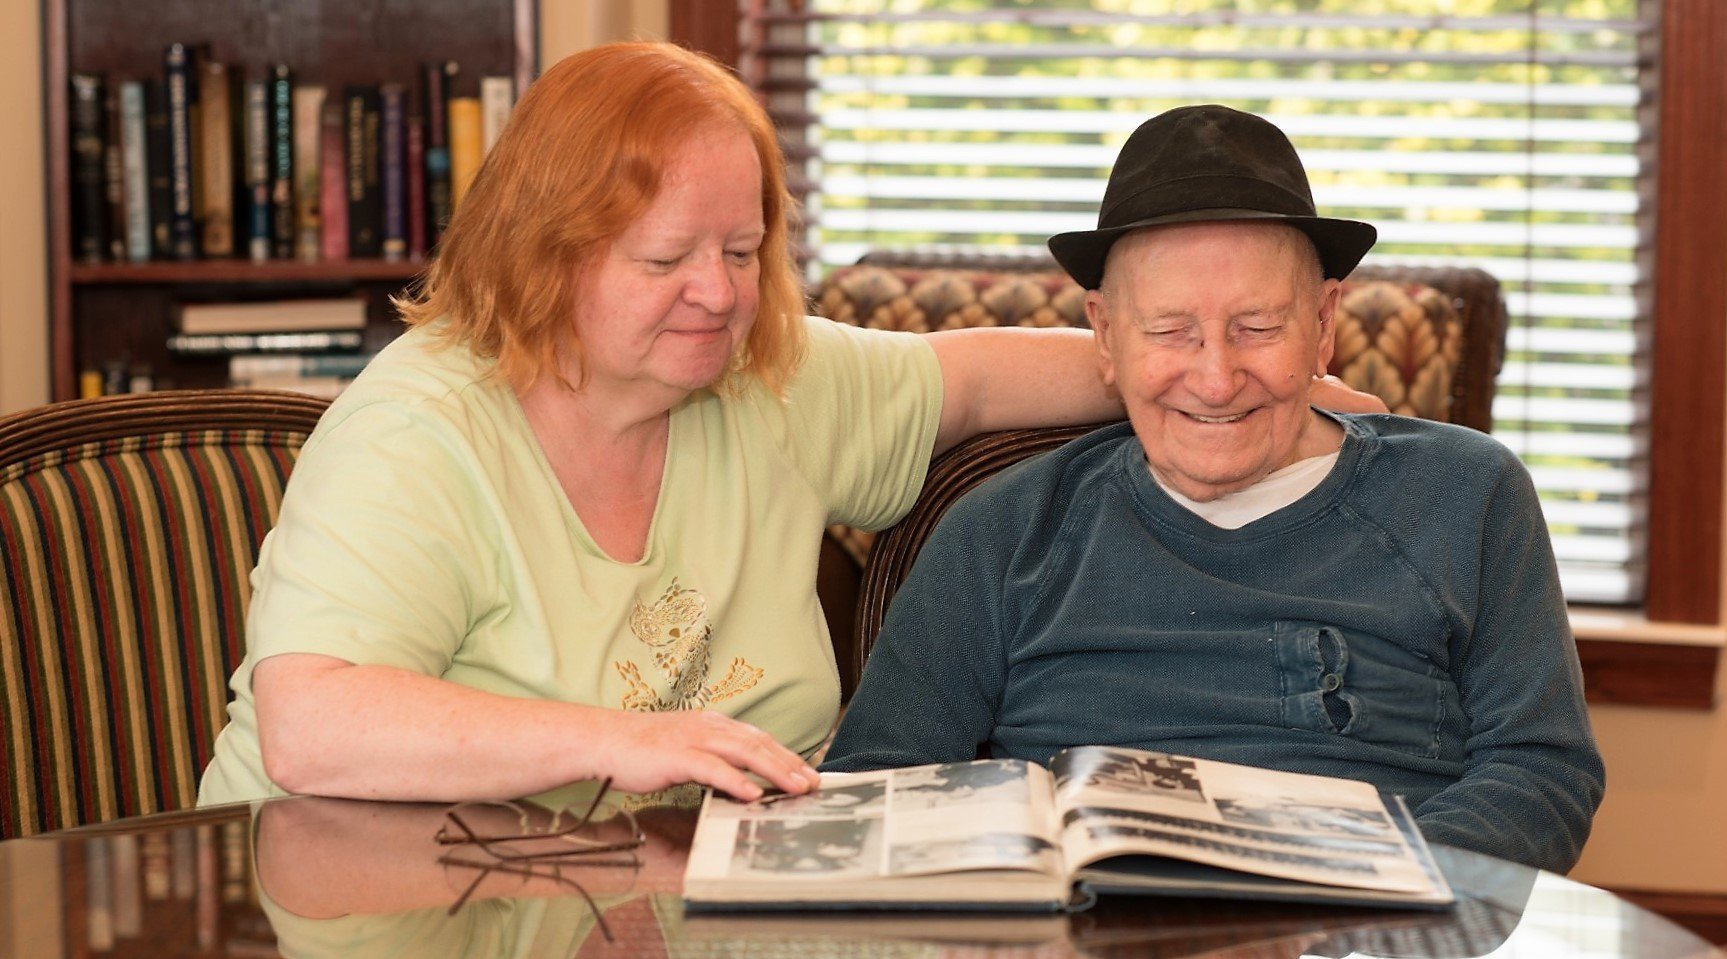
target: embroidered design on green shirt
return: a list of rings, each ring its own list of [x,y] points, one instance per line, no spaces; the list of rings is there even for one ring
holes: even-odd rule
[[[654,664],[668,683],[668,695],[663,699],[642,677],[637,665],[632,661],[613,662],[628,687],[620,707],[635,711],[667,711],[702,708],[737,695],[757,685],[765,670],[749,665],[741,656],[733,660],[724,678],[709,686],[711,630],[704,597],[699,591],[681,587],[676,577],[653,605],[634,604],[630,618],[630,630],[634,636],[651,650]]]

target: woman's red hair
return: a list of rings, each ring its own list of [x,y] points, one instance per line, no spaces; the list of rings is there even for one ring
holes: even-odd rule
[[[549,373],[573,387],[561,373],[561,358],[580,368],[581,348],[573,323],[580,304],[580,281],[609,246],[653,202],[672,154],[702,129],[721,124],[743,129],[753,141],[762,169],[762,207],[765,235],[760,251],[759,313],[733,371],[754,376],[780,394],[802,356],[804,299],[789,250],[788,223],[793,203],[785,187],[782,156],[771,122],[748,89],[727,68],[699,54],[664,43],[621,43],[601,46],[564,58],[533,83],[522,97],[444,233],[434,260],[413,294],[396,302],[406,323],[415,327],[445,318],[441,331],[497,364],[496,372],[520,390]]]

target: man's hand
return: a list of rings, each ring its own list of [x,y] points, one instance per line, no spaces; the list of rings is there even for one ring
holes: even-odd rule
[[[1315,378],[1310,396],[1311,404],[1334,412],[1351,413],[1389,413],[1387,405],[1379,396],[1354,390],[1333,374]]]

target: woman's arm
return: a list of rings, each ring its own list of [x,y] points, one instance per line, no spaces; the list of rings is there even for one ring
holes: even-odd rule
[[[354,663],[308,652],[273,656],[258,663],[252,678],[263,764],[270,779],[288,791],[354,798],[452,801],[522,797],[583,779],[611,777],[617,789],[642,793],[693,780],[749,801],[763,792],[746,774],[755,773],[780,789],[800,794],[817,784],[815,772],[798,756],[755,727],[711,711],[636,713],[568,703],[500,696],[398,668]]]
[[[1118,394],[1102,382],[1092,331],[1083,329],[1035,329],[1004,327],[943,331],[926,335],[936,353],[943,377],[943,405],[933,454],[938,454],[976,434],[1004,429],[1077,425],[1117,420],[1126,415]],[[1341,412],[1387,412],[1379,397],[1354,391],[1332,376],[1316,381],[1310,398],[1315,405]]]

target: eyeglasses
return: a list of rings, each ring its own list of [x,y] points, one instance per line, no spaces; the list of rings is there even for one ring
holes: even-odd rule
[[[480,871],[449,909],[450,916],[459,911],[487,877],[495,873],[526,879],[549,879],[573,890],[585,899],[609,941],[611,937],[602,916],[581,884],[561,871],[564,866],[639,868],[640,862],[633,852],[647,841],[633,813],[625,807],[602,807],[611,783],[604,779],[592,801],[578,814],[565,810],[546,810],[514,802],[464,802],[449,807],[434,839],[439,845],[480,850],[487,859],[470,859],[454,851],[440,855],[439,864]],[[500,819],[512,824],[499,831],[493,823]]]

